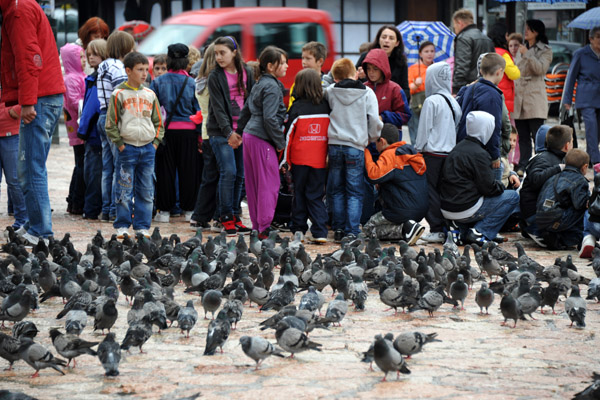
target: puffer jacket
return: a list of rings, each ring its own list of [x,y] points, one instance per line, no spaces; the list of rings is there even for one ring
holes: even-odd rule
[[[464,28],[454,39],[454,58],[453,93],[458,93],[461,88],[476,80],[478,75],[477,64],[478,59],[481,54],[490,52],[494,52],[494,45],[490,38],[485,35],[479,30],[474,23]]]
[[[101,147],[101,140],[97,128],[97,121],[99,117],[100,105],[97,94],[97,85],[96,87],[97,72],[94,72],[85,79],[86,88],[82,111],[79,122],[78,133],[78,137],[94,147]]]
[[[186,72],[180,73],[171,71],[153,80],[149,88],[155,92],[162,107],[164,107],[168,116],[172,115],[171,124],[174,122],[186,122],[195,127],[195,124],[190,120],[190,116],[195,115],[200,109],[195,93],[196,86],[194,78],[190,77]],[[174,104],[181,89],[185,83],[185,88],[175,110]]]
[[[515,97],[513,117],[520,120],[531,119],[546,119],[548,112],[548,103],[544,79],[552,59],[552,50],[549,45],[543,43],[538,41],[535,45],[530,48],[517,62],[517,66],[521,72],[521,76],[519,80],[515,81]]]
[[[520,79],[520,72],[514,61],[510,52],[505,49],[500,47],[495,47],[496,53],[502,56],[506,63],[505,72],[501,81],[498,85],[499,89],[504,93],[506,107],[511,114],[514,109],[514,98],[515,96],[514,81]]]
[[[18,104],[22,106],[37,104],[37,98],[64,93],[65,88],[55,39],[47,17],[37,2],[33,0],[0,0],[0,7],[3,17],[1,32],[2,37],[0,74],[1,78],[2,96],[1,101],[5,102],[7,106]]]
[[[85,49],[75,44],[69,43],[60,48],[60,53],[65,73],[64,77],[64,81],[66,89],[63,95],[64,100],[63,105],[65,113],[65,122],[70,146],[80,145],[84,143],[81,139],[77,137],[78,127],[79,101],[84,99],[85,93],[85,79],[86,77],[81,64],[81,54]]]
[[[365,149],[365,167],[370,183],[379,184],[380,199],[382,200],[382,213],[386,219],[396,224],[404,223],[408,215],[411,220],[419,221],[424,218],[429,206],[427,197],[428,185],[426,177],[426,167],[424,159],[412,146],[403,141],[390,144],[380,155],[375,163],[369,151]]]

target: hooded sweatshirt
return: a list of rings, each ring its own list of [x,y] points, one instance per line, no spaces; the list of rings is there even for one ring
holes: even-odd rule
[[[492,197],[500,195],[504,190],[504,186],[495,179],[493,170],[491,166],[491,157],[484,146],[491,139],[495,125],[495,118],[487,112],[479,111],[471,111],[466,118],[466,125],[467,137],[456,145],[445,160],[440,187],[441,210],[444,217],[451,220],[461,220],[473,216],[481,206],[485,197]]]
[[[415,147],[420,152],[443,154],[449,153],[456,146],[456,130],[461,119],[462,115],[461,107],[451,94],[452,76],[450,66],[445,62],[437,62],[427,68],[425,83],[425,90],[426,96],[421,113]]]
[[[407,124],[412,115],[411,109],[407,106],[407,100],[401,86],[391,80],[391,73],[390,66],[387,54],[383,49],[371,49],[368,53],[363,62],[362,66],[366,72],[367,64],[371,64],[383,72],[383,82],[379,83],[373,82],[369,80],[364,84],[375,92],[378,102],[380,114],[384,123],[391,123],[401,128],[403,124]]]
[[[350,79],[345,79],[326,88],[324,94],[329,103],[331,110],[328,132],[328,144],[349,146],[362,151],[366,148],[369,142],[374,142],[380,135],[383,123],[379,118],[377,98],[372,90],[359,81]]]
[[[63,105],[65,113],[65,123],[69,139],[70,146],[80,145],[85,142],[77,137],[78,125],[79,101],[84,99],[85,93],[85,80],[86,76],[81,65],[81,54],[85,50],[81,47],[73,43],[69,43],[60,48],[60,54],[65,72],[64,81],[66,89],[63,95],[64,100]]]

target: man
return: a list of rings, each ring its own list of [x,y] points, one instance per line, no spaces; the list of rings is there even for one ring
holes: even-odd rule
[[[8,105],[21,104],[21,119],[18,164],[18,174],[25,201],[29,221],[18,231],[30,245],[36,245],[41,237],[45,240],[52,235],[51,211],[48,190],[46,163],[52,136],[62,110],[64,86],[58,52],[53,33],[47,18],[38,3],[33,0],[0,0],[0,9],[3,19],[1,34],[2,38],[0,71],[2,91],[2,101]]]
[[[489,52],[494,52],[494,46],[492,41],[478,29],[474,23],[474,18],[472,12],[467,9],[459,9],[453,15],[453,25],[456,36],[454,40],[454,53],[455,57],[454,64],[454,72],[452,89],[455,94],[464,86],[476,80],[478,75],[477,62],[480,55]]]
[[[424,158],[411,145],[399,140],[398,128],[394,124],[385,123],[376,145],[377,149],[380,154],[378,160],[374,162],[369,150],[365,149],[365,167],[370,182],[379,186],[379,196],[383,210],[373,215],[363,227],[363,232],[369,236],[374,235],[383,240],[405,240],[409,245],[413,245],[423,233],[424,227],[416,222],[424,218],[428,208],[428,199],[426,195],[428,188],[428,184],[425,174],[426,168]]]

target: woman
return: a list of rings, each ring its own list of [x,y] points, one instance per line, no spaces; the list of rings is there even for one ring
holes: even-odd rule
[[[517,170],[524,171],[526,165],[532,154],[532,141],[537,131],[547,117],[548,107],[544,78],[552,60],[552,52],[545,33],[545,24],[539,20],[532,19],[526,21],[524,36],[528,46],[521,45],[519,49],[520,59],[516,64],[521,73],[521,78],[516,81],[515,88],[514,118],[519,137],[520,159]]]
[[[408,82],[408,68],[402,37],[400,32],[394,25],[384,25],[378,31],[374,40],[371,44],[369,50],[376,48],[380,48],[384,50],[388,56],[389,61],[392,74],[391,80],[399,84],[402,88],[409,102],[410,98],[410,90]],[[362,53],[356,65],[361,81],[367,78],[362,68],[362,64],[368,52]]]
[[[594,27],[589,33],[590,44],[576,51],[571,62],[564,88],[562,101],[568,111],[571,107],[575,82],[577,81],[576,108],[580,110],[584,121],[586,134],[586,150],[590,157],[591,163],[595,164],[600,162],[600,153],[598,149],[598,129],[600,125],[600,104],[598,100],[600,97],[600,70],[599,66],[600,58],[600,27]]]
[[[427,68],[432,64],[435,57],[435,47],[433,43],[429,41],[424,41],[419,47],[419,59],[417,63],[408,68],[408,77],[411,99],[410,107],[413,114],[408,123],[411,144],[415,145],[418,129],[420,113],[425,99],[425,81]]]
[[[109,35],[110,31],[108,26],[104,20],[98,17],[92,17],[87,20],[80,28],[78,32],[78,37],[79,39],[77,44],[80,44],[83,48],[87,50],[87,47],[90,42],[95,39],[107,39]]]

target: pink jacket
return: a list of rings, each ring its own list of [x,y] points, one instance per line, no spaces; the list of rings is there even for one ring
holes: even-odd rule
[[[81,65],[81,53],[84,52],[83,48],[75,44],[70,43],[65,45],[60,49],[60,53],[62,60],[65,73],[64,79],[66,90],[63,96],[64,98],[65,123],[69,139],[69,144],[73,146],[85,143],[81,139],[77,138],[78,122],[78,108],[79,100],[83,100],[85,93],[85,80],[86,76]]]

